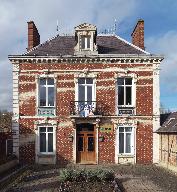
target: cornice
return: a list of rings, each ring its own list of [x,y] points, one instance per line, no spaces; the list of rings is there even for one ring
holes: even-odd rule
[[[112,64],[110,63],[117,64],[138,64],[147,63],[151,64],[156,63],[160,63],[164,58],[163,56],[155,55],[140,55],[134,54],[136,55],[128,54],[120,54],[108,55],[101,54],[97,55],[93,55],[73,56],[35,56],[17,55],[9,55],[9,60],[13,63],[19,62],[20,63],[36,63],[40,64],[41,63],[43,64],[48,63],[46,64],[53,63],[85,63],[107,63]]]

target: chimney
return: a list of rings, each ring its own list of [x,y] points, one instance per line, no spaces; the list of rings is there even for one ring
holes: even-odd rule
[[[144,20],[140,19],[140,21],[139,19],[131,35],[132,37],[132,44],[133,44],[138,47],[144,50],[145,50],[144,43]]]
[[[29,50],[36,46],[40,44],[40,36],[36,27],[33,21],[27,22],[28,24],[28,46],[27,50]]]

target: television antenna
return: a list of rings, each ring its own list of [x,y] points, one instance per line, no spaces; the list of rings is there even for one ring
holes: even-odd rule
[[[115,18],[114,23],[114,34],[116,34],[117,28],[117,20]]]

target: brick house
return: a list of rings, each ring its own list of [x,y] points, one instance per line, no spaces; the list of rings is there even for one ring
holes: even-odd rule
[[[166,120],[162,125],[156,132],[158,133],[160,137],[159,142],[159,159],[160,163],[162,166],[166,166],[171,169],[173,170],[177,170],[177,112],[174,112],[169,114]]]
[[[147,163],[158,162],[159,155],[158,138],[158,133],[152,133],[159,128],[159,67],[163,57],[151,54],[145,51],[144,42],[144,21],[139,19],[132,33],[132,43],[128,42],[115,34],[97,34],[97,29],[95,25],[84,23],[76,27],[74,36],[62,36],[58,35],[45,42],[40,45],[40,36],[36,27],[33,21],[28,22],[28,47],[27,52],[21,55],[10,55],[9,58],[13,66],[13,130],[15,130],[13,151],[19,158],[20,162],[29,163],[35,163],[47,164],[47,163],[64,165],[68,163],[94,164],[123,163]]]

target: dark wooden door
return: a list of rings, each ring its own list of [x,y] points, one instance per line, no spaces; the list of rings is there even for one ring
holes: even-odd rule
[[[86,127],[84,128],[83,128],[79,131],[77,131],[77,163],[86,164],[95,164],[96,162],[96,156],[95,143],[96,145],[95,138],[95,132],[94,128],[93,130],[86,129],[88,128]]]

